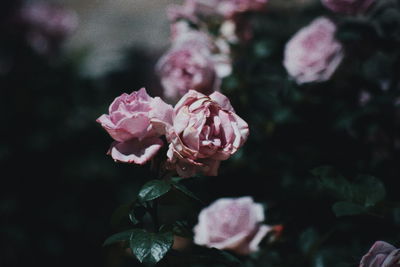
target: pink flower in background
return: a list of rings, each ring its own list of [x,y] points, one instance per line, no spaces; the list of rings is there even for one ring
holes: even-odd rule
[[[367,254],[363,256],[360,263],[360,267],[400,267],[400,249],[397,249],[393,246],[385,242],[381,241],[377,241],[370,249]]]
[[[248,254],[259,250],[258,245],[268,232],[274,229],[269,226],[261,224],[264,219],[264,211],[262,205],[255,203],[251,197],[242,197],[240,198],[223,198],[216,201],[206,208],[201,211],[198,224],[194,227],[194,242],[199,245],[221,249],[231,250],[239,254]]]
[[[167,155],[168,157],[169,169],[175,169],[181,177],[189,177],[194,176],[198,171],[210,176],[217,176],[220,161],[227,159],[239,149],[247,139],[249,132],[247,123],[236,114],[233,109],[228,98],[219,92],[215,92],[208,96],[191,89],[176,105],[174,110],[172,127],[167,131],[167,138],[170,144]]]
[[[299,84],[310,82],[319,82],[328,81],[344,58],[342,45],[334,38],[336,27],[328,18],[321,17],[316,19],[308,26],[303,28],[293,36],[291,40],[286,44],[283,64],[288,72],[296,81]]]
[[[240,13],[252,11],[262,11],[265,7],[268,1],[269,0],[222,0],[218,2],[217,11],[226,18],[231,18],[235,15]]]
[[[210,50],[210,43],[206,41],[201,33],[196,34],[192,32],[176,37],[177,41],[171,49],[163,56],[159,60],[156,67],[158,73],[164,90],[164,96],[171,101],[176,101],[191,89],[198,91],[204,94],[210,94],[214,91],[219,88],[220,83],[220,79],[217,75],[216,70],[216,66]]]
[[[41,2],[32,2],[31,4],[27,4],[20,12],[20,17],[23,23],[25,23],[28,29],[28,40],[31,45],[37,52],[44,53],[48,52],[51,50],[67,37],[72,34],[74,30],[78,27],[78,19],[77,15],[74,11],[65,9],[57,6]]]
[[[367,10],[375,0],[322,0],[322,4],[334,12],[348,14],[354,14],[363,12]]]
[[[171,5],[167,11],[169,19],[172,21],[176,21],[180,19],[184,19],[196,23],[207,18],[215,17],[226,18],[231,18],[236,15],[242,13],[252,11],[263,11],[268,1],[269,0],[186,0],[183,5]]]
[[[156,154],[163,144],[162,140],[159,137],[165,133],[166,126],[172,123],[172,117],[173,107],[165,103],[158,97],[153,98],[149,96],[144,88],[134,92],[129,95],[125,93],[115,99],[109,108],[109,114],[104,114],[100,117],[97,120],[115,141],[108,152],[114,160],[122,162],[144,164]]]

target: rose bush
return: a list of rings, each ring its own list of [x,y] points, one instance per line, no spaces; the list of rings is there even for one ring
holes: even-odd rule
[[[206,208],[202,210],[199,216],[199,221],[194,230],[195,235],[194,242],[199,245],[221,249],[231,250],[239,254],[248,254],[258,250],[258,245],[266,234],[273,228],[266,225],[260,224],[264,219],[264,211],[262,205],[255,203],[251,197],[242,197],[237,199],[229,198],[223,198],[216,201]]]
[[[241,147],[247,139],[249,132],[247,123],[236,114],[228,98],[219,92],[215,92],[208,96],[191,89],[174,107],[173,118],[173,122],[167,133],[167,138],[170,143],[169,149],[167,153],[170,169],[175,169],[181,177],[188,177],[192,176],[197,172],[201,172],[210,176],[217,176],[220,161],[227,159]]]
[[[360,267],[400,267],[400,249],[397,249],[393,246],[385,242],[381,241],[377,241],[370,249],[366,255],[364,255],[360,263]]]
[[[153,98],[149,96],[144,87],[138,91],[133,92],[129,95],[125,93],[115,99],[109,107],[109,114],[104,114],[96,119],[115,141],[111,146],[108,153],[117,161],[130,163],[143,164],[149,160],[156,154],[163,144],[163,142],[159,137],[165,133],[165,128],[167,124],[171,124],[172,112],[172,106],[165,103],[158,97]]]
[[[289,75],[293,77],[295,81],[299,84],[310,82],[320,82],[329,80],[341,62],[344,56],[342,46],[339,42],[335,40],[334,35],[336,30],[336,26],[329,19],[322,17],[316,19],[309,25],[303,28],[292,37],[290,41],[286,44],[283,63]]]

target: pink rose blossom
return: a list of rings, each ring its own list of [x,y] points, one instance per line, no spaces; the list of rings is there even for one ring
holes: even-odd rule
[[[186,36],[177,36],[177,41],[171,49],[163,56],[158,61],[156,68],[161,80],[161,83],[164,89],[164,96],[171,101],[176,101],[191,89],[198,91],[205,94],[210,94],[214,91],[219,88],[220,83],[220,79],[217,75],[216,70],[216,65],[211,52],[209,44],[201,33],[196,34],[192,31]]]
[[[249,132],[247,123],[237,115],[232,107],[228,98],[219,92],[215,92],[208,96],[191,89],[176,105],[174,109],[172,127],[168,129],[167,138],[170,143],[169,149],[167,155],[168,157],[169,169],[175,169],[181,177],[189,177],[194,176],[198,171],[210,176],[217,176],[220,161],[227,159],[239,149],[247,139]]]
[[[315,20],[308,26],[303,28],[293,36],[291,40],[286,45],[283,64],[288,72],[296,81],[299,84],[310,82],[320,82],[329,80],[343,59],[343,51],[342,46],[339,42],[335,40],[334,35],[337,27],[327,18],[322,17]]]
[[[162,140],[159,137],[165,133],[165,129],[167,125],[172,123],[172,106],[165,103],[158,97],[153,98],[149,96],[144,88],[134,92],[129,95],[125,93],[115,99],[109,108],[109,115],[104,114],[100,117],[97,120],[115,141],[112,145],[108,153],[117,161],[130,163],[143,164],[152,158],[156,154],[163,144]]]
[[[206,208],[201,211],[199,215],[199,221],[194,230],[195,235],[194,242],[199,245],[221,249],[231,250],[239,254],[248,254],[259,250],[258,245],[268,232],[273,231],[272,227],[260,223],[264,220],[264,211],[262,205],[255,203],[251,197],[242,197],[237,199],[229,198],[223,198],[216,201]]]
[[[367,254],[363,256],[360,263],[360,267],[400,267],[400,249],[397,249],[393,246],[385,242],[381,241],[377,241],[370,249]]]
[[[348,14],[355,14],[363,12],[367,10],[375,0],[322,0],[322,4],[334,12]]]

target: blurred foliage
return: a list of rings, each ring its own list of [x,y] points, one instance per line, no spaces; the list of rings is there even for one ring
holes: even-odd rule
[[[357,266],[361,257],[377,239],[400,245],[400,205],[398,197],[400,166],[400,87],[400,9],[398,1],[381,0],[368,15],[352,18],[331,14],[318,3],[295,9],[271,9],[265,14],[249,14],[254,30],[254,37],[251,42],[234,46],[234,74],[224,80],[223,92],[229,96],[237,113],[249,123],[251,132],[248,142],[234,157],[223,163],[218,177],[198,177],[182,181],[169,188],[160,199],[159,211],[162,222],[179,235],[185,235],[197,223],[197,215],[204,204],[198,201],[191,202],[191,191],[207,204],[218,198],[250,195],[266,206],[266,224],[284,224],[282,236],[273,244],[264,242],[262,251],[248,257],[236,256],[213,249],[191,246],[189,252],[172,250],[161,264],[172,266],[286,266],[290,267]],[[61,266],[135,266],[139,264],[119,244],[105,248],[100,247],[107,236],[125,229],[145,213],[134,205],[134,197],[151,174],[146,166],[140,167],[114,163],[105,153],[112,140],[94,120],[107,111],[108,105],[116,96],[146,86],[154,96],[159,89],[151,74],[154,59],[147,50],[133,48],[127,52],[121,68],[97,78],[84,77],[81,71],[85,53],[66,53],[61,50],[51,55],[39,55],[26,44],[24,29],[11,24],[20,1],[0,3],[0,79],[3,137],[0,149],[0,162],[3,172],[0,198],[1,240],[0,266],[23,266],[29,264]],[[337,37],[346,47],[346,60],[329,82],[299,86],[289,79],[282,63],[284,45],[295,32],[321,14],[331,16],[339,25]],[[178,209],[173,204],[177,202],[186,204]],[[112,217],[112,225],[109,220],[115,209],[122,204]],[[186,220],[174,225],[175,218]]]

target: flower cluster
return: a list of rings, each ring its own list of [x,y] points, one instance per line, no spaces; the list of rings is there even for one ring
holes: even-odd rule
[[[163,137],[169,144],[167,155],[167,167],[171,170],[176,170],[181,177],[190,177],[200,172],[210,176],[217,176],[220,161],[227,159],[241,147],[247,139],[249,133],[248,124],[235,113],[228,98],[219,92],[215,92],[208,96],[193,90],[189,90],[176,105],[174,108],[158,97],[151,98],[143,87],[139,91],[117,97],[109,107],[109,114],[103,114],[97,120],[115,141],[108,152],[114,160],[127,163],[144,164],[154,157],[164,144]]]
[[[251,38],[251,29],[246,21],[240,15],[247,12],[264,10],[267,0],[242,0],[238,1],[192,0],[186,0],[183,5],[171,5],[168,10],[168,15],[171,21],[172,43],[171,48],[160,59],[157,64],[156,70],[160,77],[161,83],[164,89],[164,96],[172,102],[176,102],[189,90],[195,90],[207,95],[219,90],[221,79],[227,76],[231,73],[231,59],[229,43],[236,42],[240,39],[247,39]],[[210,28],[214,26],[209,25],[210,20],[218,21],[219,32],[216,34],[212,34]]]

